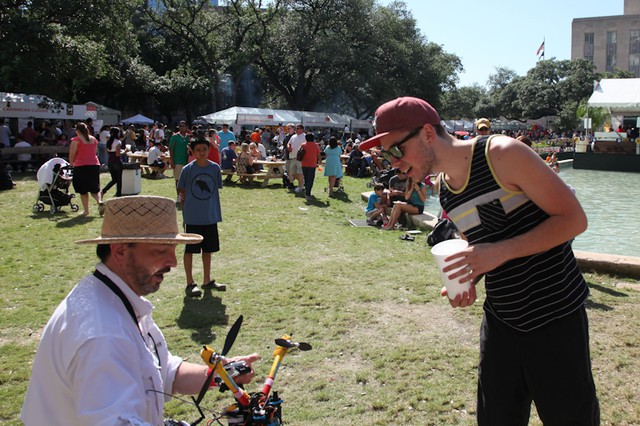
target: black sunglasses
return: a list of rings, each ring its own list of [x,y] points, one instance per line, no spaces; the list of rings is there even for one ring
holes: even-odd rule
[[[403,151],[400,148],[400,146],[414,137],[418,134],[422,127],[420,127],[413,130],[404,138],[394,145],[390,146],[389,150],[381,150],[381,154],[386,160],[390,161],[394,158],[397,159],[401,159],[404,155]]]

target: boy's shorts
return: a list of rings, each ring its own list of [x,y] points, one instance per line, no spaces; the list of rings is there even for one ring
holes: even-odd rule
[[[210,253],[217,252],[220,250],[219,245],[219,238],[217,225],[218,224],[204,225],[185,225],[185,232],[197,234],[203,236],[203,240],[201,242],[194,244],[187,244],[185,247],[185,253],[201,253],[199,252]]]

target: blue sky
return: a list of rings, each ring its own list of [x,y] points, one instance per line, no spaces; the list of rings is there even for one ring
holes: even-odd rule
[[[484,87],[490,74],[494,74],[496,67],[502,66],[512,69],[519,75],[525,75],[537,62],[536,52],[545,39],[545,59],[555,58],[559,60],[571,59],[571,23],[574,18],[617,15],[623,15],[623,0],[541,0],[533,1],[511,0],[404,0],[416,21],[419,28],[428,41],[442,45],[446,52],[455,54],[460,57],[465,71],[459,75],[460,80],[457,86],[467,86],[477,83]],[[378,0],[381,5],[388,5],[392,0]]]

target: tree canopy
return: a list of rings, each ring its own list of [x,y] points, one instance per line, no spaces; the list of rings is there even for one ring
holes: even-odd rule
[[[403,1],[382,6],[372,0],[228,0],[223,7],[212,6],[210,0],[2,0],[5,6],[0,13],[0,81],[6,91],[42,94],[69,102],[95,101],[122,109],[155,111],[170,120],[178,113],[190,118],[197,113],[221,109],[236,104],[310,110],[326,109],[362,116],[370,116],[380,103],[400,95],[420,96],[432,100],[437,106],[443,90],[454,87],[461,67],[459,58],[425,39]]]

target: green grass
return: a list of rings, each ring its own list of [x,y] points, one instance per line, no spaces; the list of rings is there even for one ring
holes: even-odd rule
[[[185,274],[180,264],[165,280],[160,291],[149,297],[156,307],[154,318],[162,328],[173,353],[198,363],[202,343],[220,349],[229,327],[241,313],[246,319],[230,355],[259,352],[264,359],[256,365],[257,376],[249,391],[258,390],[270,366],[274,340],[285,332],[313,345],[313,351],[287,354],[274,387],[284,400],[284,420],[291,425],[358,425],[363,424],[474,425],[478,336],[484,294],[480,285],[480,300],[471,308],[455,311],[439,295],[439,277],[422,235],[413,242],[399,241],[400,232],[350,227],[348,218],[364,218],[360,192],[367,190],[364,179],[344,178],[346,192],[341,198],[329,199],[323,191],[327,179],[318,175],[314,192],[318,199],[309,203],[274,184],[268,188],[228,186],[221,193],[224,222],[220,223],[221,251],[213,255],[213,277],[228,286],[227,293],[207,293],[199,300],[184,298]],[[42,327],[60,301],[84,274],[91,272],[97,260],[93,246],[75,245],[73,241],[98,235],[102,222],[93,203],[91,218],[81,219],[67,209],[51,218],[48,212],[33,215],[31,210],[37,192],[33,177],[19,177],[17,190],[0,192],[0,212],[3,240],[0,259],[0,423],[19,424],[18,417]],[[592,293],[589,305],[594,373],[601,403],[603,424],[620,425],[638,424],[640,409],[636,396],[640,394],[639,293],[632,280],[602,275],[587,274]],[[143,180],[143,193],[175,197],[172,179],[157,181]],[[194,408],[175,400],[166,405],[166,415],[187,420],[197,418]],[[230,394],[209,393],[202,405],[217,412],[233,400]],[[196,277],[201,277],[200,257],[194,259]],[[531,424],[541,424],[534,413]]]

